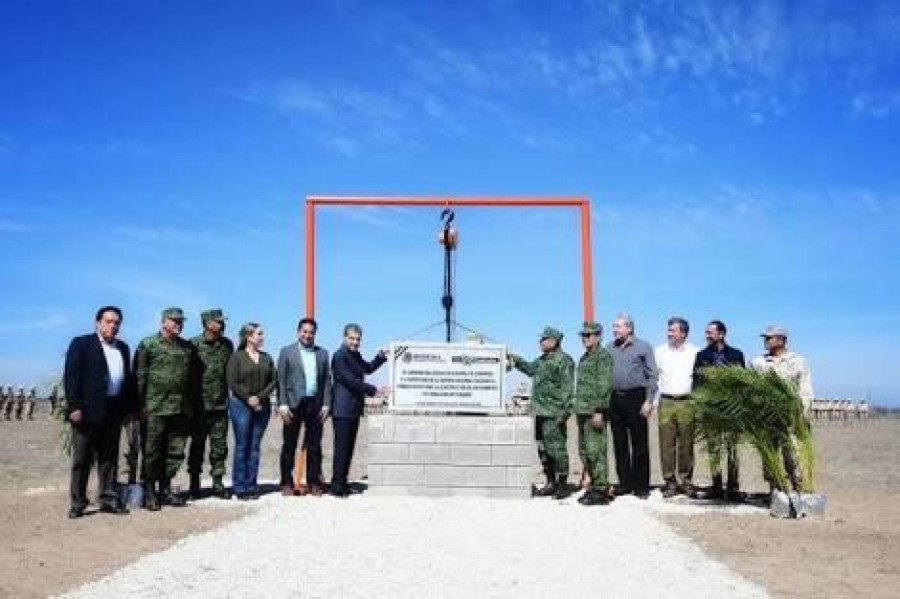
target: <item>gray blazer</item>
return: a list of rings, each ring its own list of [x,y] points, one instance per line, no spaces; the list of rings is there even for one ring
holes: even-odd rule
[[[277,402],[278,406],[286,405],[293,409],[298,407],[305,395],[306,385],[306,379],[298,343],[296,342],[282,348],[279,355],[277,366]],[[328,351],[318,346],[313,346],[316,358],[317,383],[316,401],[330,408],[332,379]]]

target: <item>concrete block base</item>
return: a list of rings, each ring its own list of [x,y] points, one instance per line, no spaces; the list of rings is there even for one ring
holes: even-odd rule
[[[535,455],[533,419],[527,416],[435,416],[400,414],[382,414],[368,416],[368,474],[369,492],[378,495],[418,495],[442,497],[471,496],[501,498],[530,498],[530,469]]]

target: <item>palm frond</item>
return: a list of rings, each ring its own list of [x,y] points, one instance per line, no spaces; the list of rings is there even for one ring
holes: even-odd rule
[[[723,434],[732,434],[746,439],[758,452],[774,483],[782,490],[788,490],[790,478],[785,470],[780,453],[781,439],[790,439],[794,443],[803,486],[811,490],[814,484],[814,454],[810,427],[804,415],[802,402],[793,385],[773,371],[760,372],[735,366],[703,368],[703,384],[694,392],[691,407],[698,437],[717,440]]]

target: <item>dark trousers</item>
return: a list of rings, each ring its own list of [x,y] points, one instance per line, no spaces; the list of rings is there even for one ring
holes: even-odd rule
[[[650,466],[648,444],[648,422],[639,410],[647,398],[644,387],[622,391],[614,391],[611,399],[610,410],[610,423],[612,432],[617,473],[620,485],[633,492],[641,493],[649,491],[650,483]]]
[[[116,485],[118,452],[121,426],[117,422],[104,424],[84,424],[72,426],[72,461],[70,487],[71,507],[83,509],[88,505],[87,488],[90,473],[95,457],[98,467],[98,479],[99,501],[102,505],[115,506],[118,501]]]
[[[297,407],[291,409],[291,422],[283,426],[283,442],[280,457],[280,467],[281,485],[288,485],[293,487],[293,471],[296,450],[301,429],[301,426],[305,427],[305,446],[307,451],[306,464],[307,480],[311,486],[318,484],[321,479],[321,473],[322,455],[321,442],[323,428],[320,414],[322,407],[322,402],[318,402],[313,398],[304,398]]]
[[[359,417],[344,418],[340,417],[332,418],[334,434],[334,453],[332,483],[332,487],[341,490],[347,489],[348,481],[348,476],[353,454],[360,421]]]

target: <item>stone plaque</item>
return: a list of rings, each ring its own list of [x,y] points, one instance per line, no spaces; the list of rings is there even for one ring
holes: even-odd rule
[[[465,413],[505,413],[503,390],[506,359],[506,347],[502,345],[416,342],[391,343],[390,364],[390,381],[392,392],[389,406],[392,411],[431,411]]]

